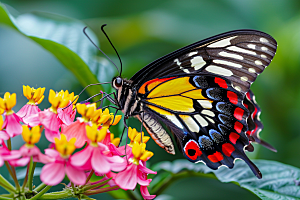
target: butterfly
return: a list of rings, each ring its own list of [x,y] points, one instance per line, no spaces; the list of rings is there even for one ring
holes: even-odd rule
[[[253,151],[252,142],[257,142],[276,152],[273,147],[259,138],[259,133],[263,127],[259,119],[260,110],[250,89],[250,85],[254,82],[258,74],[262,73],[270,63],[276,53],[277,43],[270,35],[256,30],[235,30],[211,37],[181,48],[154,61],[140,70],[128,80],[121,77],[121,73],[112,80],[112,86],[116,90],[114,99],[110,98],[111,102],[117,106],[124,114],[125,119],[132,117],[138,118],[156,143],[170,154],[175,154],[175,150],[171,135],[166,131],[168,130],[174,135],[178,147],[189,161],[196,163],[203,162],[212,169],[217,169],[223,165],[233,169],[235,159],[243,159],[258,178],[262,178],[261,172],[247,156],[245,150]]]

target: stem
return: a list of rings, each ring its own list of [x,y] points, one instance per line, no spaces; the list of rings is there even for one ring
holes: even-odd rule
[[[39,192],[47,186],[45,183],[42,183],[34,189],[34,191]]]
[[[20,186],[16,175],[16,171],[14,166],[11,166],[12,171],[14,178],[17,191],[18,190],[20,190]]]
[[[29,191],[32,191],[33,181],[34,172],[36,164],[37,163],[34,163],[32,158],[31,156],[30,163],[29,171],[28,175],[29,173],[28,178],[28,185]]]
[[[45,199],[52,199],[50,200],[57,199],[63,199],[67,198],[74,197],[72,193],[68,191],[63,191],[59,192],[54,192],[45,194],[40,197],[39,200],[42,199],[40,200]]]
[[[5,161],[5,164],[9,172],[9,173],[13,179],[15,183],[16,189],[19,190],[20,189],[20,185],[19,184],[16,176],[15,169],[12,165],[10,169],[10,165],[9,165],[8,161]],[[12,170],[13,168],[14,170],[15,171]]]
[[[85,191],[96,188],[100,186],[102,186],[109,182],[112,178],[110,178],[106,180],[93,185],[86,186],[83,188]]]
[[[42,197],[44,193],[45,194],[52,186],[47,185],[49,186],[47,186],[41,191],[29,200],[36,200],[40,199],[41,195]]]
[[[27,165],[26,175],[24,179],[22,187],[22,191],[24,191],[24,189],[27,183],[28,178],[28,174],[30,165]]]
[[[85,184],[83,185],[86,185],[87,184],[94,173],[94,170],[92,169],[89,175],[86,180]]]
[[[9,150],[10,152],[12,148],[11,145],[11,139],[10,137],[7,141],[7,147]]]
[[[11,193],[14,193],[15,191],[15,187],[8,181],[0,174],[0,185],[6,190]]]
[[[114,190],[118,190],[119,188],[119,186],[115,185],[115,186],[103,188],[95,190],[89,191],[87,191],[83,194],[88,195],[92,195],[106,192]]]

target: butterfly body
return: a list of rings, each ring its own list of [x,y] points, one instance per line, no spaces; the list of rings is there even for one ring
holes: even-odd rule
[[[242,159],[247,163],[257,177],[261,178],[261,174],[255,165],[249,160],[244,151],[245,147],[251,147],[248,138],[253,137],[252,141],[259,141],[257,130],[262,127],[258,122],[256,113],[259,108],[249,94],[251,84],[270,62],[275,54],[277,44],[273,38],[265,33],[253,30],[238,30],[221,34],[179,49],[149,64],[134,75],[129,81],[118,77],[113,79],[113,87],[117,90],[115,104],[124,112],[125,118],[133,116],[138,118],[158,145],[165,149],[168,153],[175,154],[175,150],[171,136],[167,133],[168,128],[175,137],[179,148],[187,159],[193,162],[204,162],[209,168],[216,169],[223,164],[232,169],[235,159]]]

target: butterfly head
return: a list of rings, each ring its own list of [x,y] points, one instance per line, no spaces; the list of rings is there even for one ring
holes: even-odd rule
[[[116,76],[118,77],[113,78],[112,83],[113,88],[115,88],[117,90],[121,88],[123,84],[123,80],[120,76]]]

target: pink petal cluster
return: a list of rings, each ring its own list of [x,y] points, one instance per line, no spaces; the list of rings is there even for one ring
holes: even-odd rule
[[[45,154],[50,157],[53,158],[53,161],[46,164],[42,169],[41,175],[40,177],[42,181],[48,185],[56,185],[60,183],[66,175],[67,175],[71,182],[72,182],[77,185],[82,185],[85,183],[86,179],[86,175],[84,171],[75,166],[70,162],[71,158],[71,157],[67,158],[63,158],[56,150],[50,149],[45,149]]]
[[[94,173],[99,176],[105,177],[99,183],[110,178],[112,179],[103,185],[97,185],[96,189],[108,184],[115,189],[134,190],[139,183],[141,193],[144,199],[153,199],[156,195],[150,195],[147,188],[152,180],[147,178],[147,174],[155,174],[157,173],[147,168],[145,161],[139,160],[138,164],[131,162],[133,157],[132,147],[128,145],[119,147],[116,147],[118,139],[113,136],[108,129],[115,122],[108,117],[107,111],[103,112],[107,118],[105,122],[84,120],[80,118],[75,119],[76,110],[69,106],[63,108],[57,107],[56,109],[50,108],[41,111],[38,106],[38,102],[24,105],[17,113],[3,114],[4,118],[3,124],[0,128],[0,167],[6,161],[12,166],[17,167],[28,166],[31,159],[36,162],[45,164],[42,169],[40,177],[43,182],[48,185],[58,185],[67,176],[71,182],[78,186],[98,184],[89,182],[87,174]],[[46,138],[50,143],[50,148],[46,149],[44,155],[35,144],[39,140],[29,140],[23,139],[26,143],[17,150],[9,150],[5,143],[11,138],[20,134],[25,138],[22,123],[26,124],[27,132],[27,138],[31,138],[31,131],[36,125],[39,129],[44,129]],[[77,139],[73,144],[74,148],[70,153],[62,153],[64,146],[58,146],[57,139],[63,138],[63,136],[69,140],[74,137]],[[91,137],[87,135],[86,126],[91,126],[97,122],[96,131],[102,131],[103,135],[102,139],[92,141]],[[77,148],[83,148],[76,151],[76,153],[72,153]],[[29,96],[33,94],[27,92]]]

